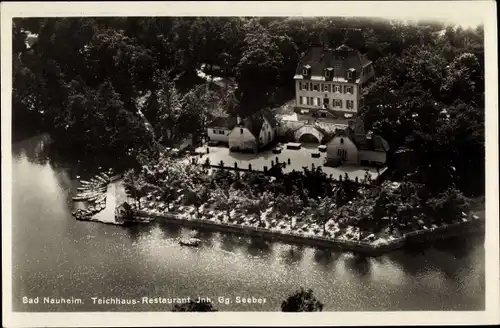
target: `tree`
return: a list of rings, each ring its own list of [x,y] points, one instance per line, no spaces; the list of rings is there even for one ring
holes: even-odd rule
[[[275,91],[275,86],[279,79],[282,68],[283,58],[279,50],[278,46],[274,43],[272,38],[262,25],[259,24],[257,20],[252,19],[245,24],[245,36],[242,56],[236,68],[236,75],[240,97],[240,114],[243,116],[248,116],[257,111],[268,106]]]
[[[199,210],[202,205],[206,203],[209,199],[210,195],[207,188],[204,186],[199,186],[194,189],[191,189],[187,191],[185,196],[187,205],[194,205],[196,209],[197,215],[199,215]]]
[[[469,205],[467,200],[460,191],[454,188],[450,188],[445,191],[427,200],[426,205],[430,213],[438,223],[439,222],[453,223],[456,219],[460,218],[462,212],[467,212]]]
[[[132,170],[130,170],[125,173],[124,178],[124,185],[127,195],[133,199],[137,202],[139,209],[141,206],[140,201],[142,197],[146,196],[146,188],[147,186],[144,180],[141,176],[136,176],[136,173]]]
[[[484,91],[484,83],[483,78],[484,74],[481,68],[478,58],[473,53],[462,53],[455,58],[447,67],[446,79],[444,81],[442,89],[447,95],[451,101],[458,99],[460,99],[467,103],[474,101],[477,103],[482,105],[482,98]]]
[[[289,296],[286,300],[282,302],[281,307],[282,312],[319,312],[323,310],[323,305],[313,294],[312,289],[305,290],[301,287],[299,290]]]
[[[190,302],[179,304],[175,304],[172,309],[172,312],[217,312],[218,310],[214,308],[213,304],[209,302],[195,302],[191,300],[188,301]]]
[[[248,210],[253,211],[258,215],[258,223],[259,227],[262,226],[262,216],[263,212],[269,208],[274,197],[269,192],[265,192],[259,195],[255,195],[251,198],[247,199],[246,205]]]
[[[335,206],[331,199],[325,197],[318,200],[312,200],[310,206],[313,212],[313,216],[317,222],[321,224],[322,228],[323,236],[327,235],[326,234],[326,225],[331,218],[332,212]]]
[[[277,196],[275,202],[275,208],[281,213],[289,216],[290,220],[301,212],[303,208],[303,204],[299,196],[295,193],[289,196],[281,195]]]
[[[212,194],[215,200],[215,205],[217,209],[224,211],[229,219],[231,219],[231,211],[239,204],[244,203],[246,198],[244,196],[241,192],[233,188],[226,188],[218,186]]]

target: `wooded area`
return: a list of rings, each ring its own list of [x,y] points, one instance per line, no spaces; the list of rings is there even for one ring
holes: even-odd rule
[[[13,19],[13,134],[24,129],[49,132],[59,150],[82,158],[102,156],[117,160],[135,157],[156,144],[171,145],[191,135],[202,135],[205,122],[220,113],[247,115],[263,107],[276,107],[294,96],[294,73],[300,56],[313,45],[338,46],[343,43],[357,49],[375,63],[376,79],[366,89],[366,105],[362,114],[366,127],[386,138],[393,151],[401,147],[413,150],[418,168],[418,180],[439,192],[454,184],[467,194],[484,194],[484,37],[482,27],[467,30],[435,23],[422,22],[411,25],[383,20],[327,17],[323,18],[157,17],[131,18],[41,18]],[[210,91],[196,73],[202,64],[221,67],[225,77],[235,79],[238,89],[224,93]],[[29,34],[37,34],[37,40],[29,49],[25,44]],[[141,112],[154,129],[148,130]]]

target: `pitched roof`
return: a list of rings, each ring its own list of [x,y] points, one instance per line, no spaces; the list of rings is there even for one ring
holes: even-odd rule
[[[217,127],[222,128],[226,128],[230,129],[234,128],[237,124],[237,118],[231,117],[217,117],[211,122],[206,125],[210,128],[215,128]]]
[[[311,68],[311,76],[324,76],[324,69],[330,67],[334,68],[334,78],[344,78],[346,70],[353,68],[357,70],[357,79],[360,76],[362,68],[370,62],[366,57],[356,50],[343,44],[335,49],[328,49],[320,47],[314,47],[309,50],[300,61],[296,70],[296,75],[302,75],[302,68],[308,64]]]
[[[377,151],[381,151],[386,152],[390,149],[388,142],[379,135],[355,134],[349,128],[344,130],[337,130],[335,134],[336,137],[346,137],[350,139],[356,146],[358,150]]]
[[[272,127],[276,127],[278,123],[274,114],[270,110],[264,109],[255,113],[248,117],[243,120],[242,125],[250,131],[256,138],[260,135],[260,131],[266,119],[271,126]]]

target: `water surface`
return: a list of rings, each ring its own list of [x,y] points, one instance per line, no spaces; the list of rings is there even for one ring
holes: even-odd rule
[[[77,186],[76,175],[86,173],[76,166],[61,166],[43,155],[48,142],[42,136],[13,144],[13,207],[12,211],[13,251],[13,311],[164,311],[172,308],[169,304],[101,305],[93,303],[92,297],[142,300],[142,297],[209,297],[216,302],[219,296],[229,298],[232,304],[213,304],[221,311],[279,311],[281,301],[289,294],[301,286],[314,289],[314,293],[324,304],[324,311],[469,310],[484,310],[484,237],[462,237],[440,242],[430,247],[394,252],[375,258],[358,257],[352,254],[289,245],[281,242],[266,242],[224,233],[198,231],[203,243],[200,248],[181,247],[176,240],[180,237],[192,234],[193,230],[171,224],[159,223],[144,226],[124,227],[77,221],[71,215],[71,196]],[[42,304],[43,297],[81,298],[84,304]],[[265,304],[238,304],[235,299],[239,297],[266,298]],[[40,304],[23,304],[22,297],[38,297]]]

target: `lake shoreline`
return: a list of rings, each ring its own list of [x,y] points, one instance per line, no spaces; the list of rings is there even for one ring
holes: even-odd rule
[[[476,219],[450,224],[427,230],[416,230],[405,234],[401,237],[387,240],[385,243],[378,243],[335,238],[326,238],[318,236],[309,236],[297,233],[275,231],[268,229],[229,223],[219,223],[201,219],[190,219],[182,218],[180,213],[171,212],[162,214],[154,213],[142,210],[134,210],[134,215],[167,221],[181,225],[199,228],[205,228],[217,231],[235,233],[239,234],[278,240],[289,243],[329,248],[352,252],[374,257],[379,256],[387,252],[400,249],[410,244],[415,244],[464,235],[479,233],[484,233],[484,219]]]

